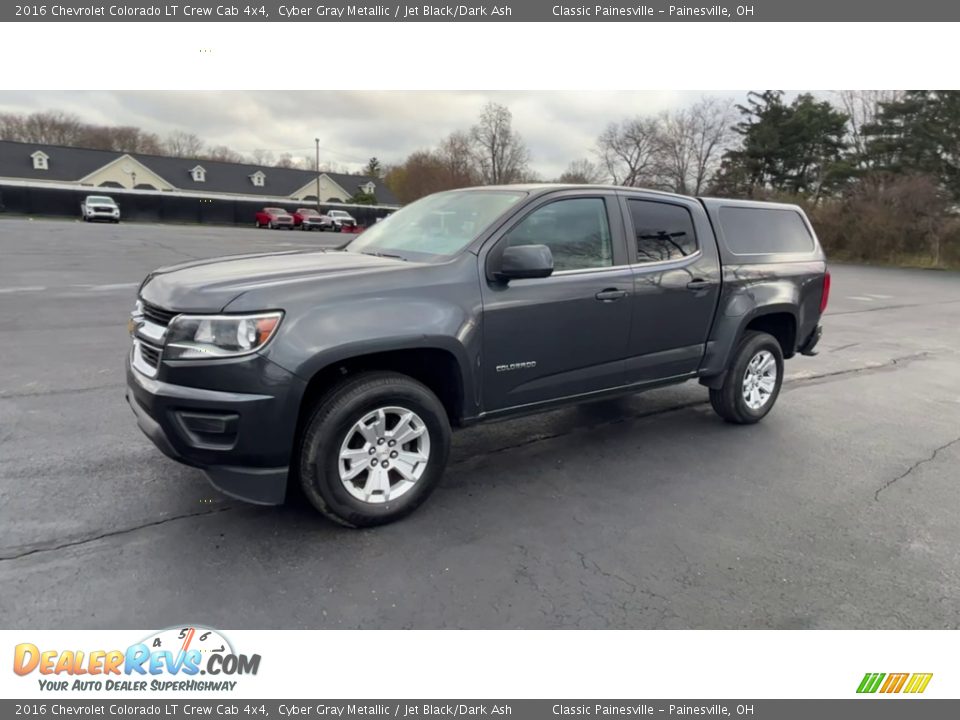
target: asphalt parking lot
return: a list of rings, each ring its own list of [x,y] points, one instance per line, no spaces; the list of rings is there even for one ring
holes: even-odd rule
[[[729,427],[711,413],[703,387],[687,385],[467,430],[456,435],[446,480],[425,506],[401,523],[373,530],[345,531],[302,507],[261,508],[232,501],[210,489],[201,473],[166,459],[142,436],[124,399],[125,324],[139,280],[157,266],[200,257],[341,242],[341,236],[264,230],[67,222],[0,218],[0,621],[5,628],[160,628],[187,622],[225,628],[958,628],[960,616],[960,273],[833,266],[833,292],[819,357],[789,360],[787,382],[773,414],[756,427]]]

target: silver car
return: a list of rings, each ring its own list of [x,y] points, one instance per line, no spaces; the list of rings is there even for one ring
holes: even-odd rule
[[[120,210],[117,204],[111,197],[91,195],[86,197],[81,204],[81,219],[86,222],[99,221],[99,220],[116,223],[120,222]]]

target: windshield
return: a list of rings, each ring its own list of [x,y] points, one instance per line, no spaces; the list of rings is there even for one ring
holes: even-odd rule
[[[297,213],[304,216],[313,216],[318,214],[317,210],[307,209],[297,209]]]
[[[350,216],[349,215],[346,211],[332,210],[327,213],[331,216],[346,217]]]
[[[107,197],[103,196],[89,196],[86,202],[91,203],[109,204],[111,205],[115,204],[112,198]]]
[[[345,249],[354,252],[393,255],[411,259],[431,259],[437,256],[449,256],[459,252],[496,218],[525,196],[524,192],[472,190],[446,192],[430,195],[407,206],[369,228]]]

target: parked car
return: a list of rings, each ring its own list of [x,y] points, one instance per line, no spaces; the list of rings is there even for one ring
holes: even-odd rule
[[[309,208],[298,208],[293,215],[294,222],[300,229],[305,231],[312,230],[332,230],[334,224],[332,219],[327,215],[321,214],[318,210]]]
[[[121,215],[120,210],[117,204],[111,197],[92,195],[86,197],[81,204],[81,217],[84,222],[101,221],[105,221],[119,224]]]
[[[298,484],[316,509],[346,526],[370,526],[402,518],[424,501],[443,476],[453,427],[692,380],[706,386],[715,413],[732,424],[757,423],[777,402],[787,357],[815,354],[831,283],[824,255],[805,212],[793,205],[689,197],[636,189],[595,186],[524,185],[445,191],[410,204],[348,243],[343,251],[263,254],[195,261],[154,271],[142,283],[131,321],[132,346],[127,369],[127,398],[143,431],[167,456],[204,469],[214,485],[229,495],[265,505],[283,502],[290,481]]]
[[[290,230],[294,229],[294,220],[293,216],[281,208],[271,207],[266,207],[256,213],[255,218],[257,228],[266,227],[271,229],[284,228]]]
[[[341,210],[330,210],[326,213],[333,221],[335,231],[341,231],[344,227],[353,228],[357,226],[357,222],[348,212]]]

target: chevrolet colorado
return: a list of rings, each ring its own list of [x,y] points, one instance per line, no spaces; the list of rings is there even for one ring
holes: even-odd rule
[[[799,207],[780,204],[690,197],[618,187],[523,185],[446,191],[408,205],[337,250],[288,251],[197,261],[157,270],[143,280],[129,325],[133,344],[127,362],[127,398],[143,431],[168,457],[204,469],[213,484],[228,495],[263,504],[283,503],[289,483],[297,483],[317,510],[347,526],[368,526],[393,521],[413,511],[437,485],[446,464],[452,427],[695,379],[707,387],[713,408],[726,422],[756,423],[774,407],[782,383],[784,358],[815,353],[831,281],[813,228]]]

